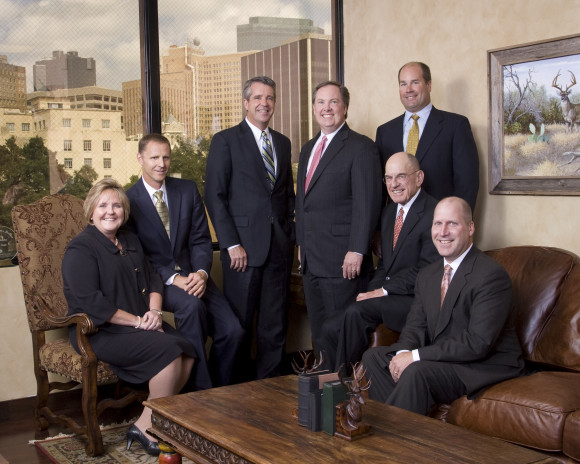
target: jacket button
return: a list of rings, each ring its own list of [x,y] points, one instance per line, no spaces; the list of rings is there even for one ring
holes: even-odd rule
[[[142,294],[147,294],[148,290],[147,288],[143,288],[142,290]]]
[[[139,269],[138,267],[133,270],[137,273],[141,272],[140,271],[140,267]]]

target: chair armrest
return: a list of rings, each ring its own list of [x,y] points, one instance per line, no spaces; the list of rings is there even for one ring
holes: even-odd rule
[[[92,321],[86,313],[78,313],[68,316],[59,316],[54,314],[43,298],[39,295],[33,295],[33,300],[36,306],[43,318],[56,328],[64,327],[68,327],[75,324],[80,328],[82,333],[88,335],[98,332],[98,328],[94,326]]]

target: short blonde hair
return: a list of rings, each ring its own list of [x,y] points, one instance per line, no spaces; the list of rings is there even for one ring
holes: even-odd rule
[[[105,178],[95,184],[88,193],[83,205],[85,217],[88,223],[92,223],[92,215],[97,205],[97,203],[104,191],[109,190],[115,191],[124,210],[124,214],[123,225],[128,221],[130,212],[130,202],[122,186],[113,178]]]

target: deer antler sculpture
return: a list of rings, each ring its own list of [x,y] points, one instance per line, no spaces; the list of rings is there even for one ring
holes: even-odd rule
[[[324,353],[322,350],[319,354],[318,362],[315,357],[312,366],[309,366],[310,356],[314,353],[312,352],[307,353],[303,351],[299,351],[303,364],[301,368],[294,359],[291,362],[292,368],[296,374],[308,374],[316,372],[324,362]]]
[[[371,385],[371,379],[365,380],[366,369],[359,369],[359,362],[354,365],[351,364],[353,373],[353,377],[349,379],[344,379],[339,371],[340,380],[349,390],[349,399],[337,407],[337,435],[350,440],[370,434],[370,426],[361,423],[362,417],[362,406],[366,404],[361,392],[368,390]]]

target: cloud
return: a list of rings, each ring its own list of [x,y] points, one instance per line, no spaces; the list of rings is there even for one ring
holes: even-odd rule
[[[138,1],[134,0],[0,0],[0,54],[8,55],[8,63],[26,67],[28,91],[32,91],[32,67],[35,62],[52,56],[53,51],[77,51],[80,57],[93,57],[96,61],[97,85],[120,90],[122,81],[140,79],[140,50]],[[274,16],[313,19],[315,26],[324,27],[326,33],[330,33],[330,0],[291,1],[287,0],[236,0],[165,0],[159,2],[159,19],[160,53],[164,52],[170,45],[183,45],[188,39],[199,38],[206,55],[224,54],[236,51],[236,25],[247,23],[250,16]]]

